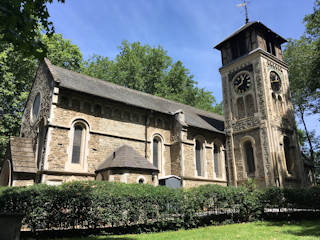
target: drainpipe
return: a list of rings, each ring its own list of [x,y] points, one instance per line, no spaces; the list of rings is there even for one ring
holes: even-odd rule
[[[228,164],[227,153],[225,146],[223,149],[224,155],[225,166],[226,178],[227,182],[227,186],[230,186],[229,171],[229,164],[228,166],[229,162]]]
[[[145,122],[145,157],[147,160],[147,155],[148,139],[148,128],[150,121],[149,117],[152,113],[152,110],[148,110],[146,111]]]

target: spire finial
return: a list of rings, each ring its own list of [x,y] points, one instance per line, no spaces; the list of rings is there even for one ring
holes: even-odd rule
[[[248,2],[247,0],[242,0],[242,3],[236,5],[239,7],[244,7],[245,11],[245,17],[246,17],[245,21],[246,25],[249,21],[248,14],[248,10],[247,6]]]

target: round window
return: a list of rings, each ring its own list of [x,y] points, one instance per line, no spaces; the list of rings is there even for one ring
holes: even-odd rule
[[[140,178],[138,182],[140,183],[138,184],[144,184],[144,179],[142,178]]]
[[[40,93],[38,93],[35,98],[33,102],[32,115],[32,120],[35,121],[38,117],[40,106]]]

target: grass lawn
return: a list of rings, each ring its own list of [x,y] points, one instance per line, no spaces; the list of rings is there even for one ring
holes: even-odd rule
[[[121,240],[166,240],[170,239],[177,240],[181,239],[186,240],[205,240],[209,239],[218,240],[243,239],[254,240],[307,240],[320,239],[320,220],[313,221],[289,222],[259,222],[218,226],[213,226],[200,228],[189,230],[183,230],[167,232],[143,234],[119,235],[109,236],[111,235],[82,238],[74,238],[62,239],[65,240],[75,240],[79,239],[86,240],[110,240],[114,239]]]

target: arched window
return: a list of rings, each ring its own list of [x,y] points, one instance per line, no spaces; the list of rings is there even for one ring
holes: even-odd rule
[[[37,119],[39,114],[41,99],[40,93],[37,93],[37,94],[33,102],[32,111],[32,119],[34,123]]]
[[[290,141],[288,137],[286,136],[285,136],[283,141],[285,157],[287,172],[290,174],[294,173],[293,172],[293,170],[294,166],[293,161],[291,157],[290,150]]]
[[[215,176],[218,178],[222,177],[221,176],[221,156],[220,147],[215,144],[214,145],[214,168]]]
[[[80,164],[83,162],[85,146],[86,144],[86,127],[83,123],[79,122],[75,124],[74,125],[73,139],[72,150],[72,154],[71,163],[74,164]]]
[[[159,136],[155,136],[153,139],[152,153],[153,159],[153,165],[159,169],[161,172],[162,160],[162,141],[160,137]]]
[[[153,165],[158,168],[159,162],[159,150],[158,152],[159,148],[158,150],[159,146],[159,140],[156,138],[154,138],[153,141]]]
[[[240,119],[245,117],[245,109],[243,97],[239,97],[237,100],[237,106],[238,114],[238,118]]]
[[[199,176],[203,176],[204,169],[203,168],[203,148],[202,143],[198,140],[196,140],[195,152],[196,162],[196,167],[197,175]]]
[[[44,124],[44,120],[42,119],[39,124],[38,131],[37,146],[37,167],[40,171],[41,170],[43,151],[45,135],[46,133]]]
[[[278,107],[279,105],[278,109],[280,114],[283,114],[283,105],[282,98],[279,94],[278,99]]]
[[[245,159],[246,159],[247,173],[249,175],[254,175],[255,171],[255,166],[254,153],[251,141],[246,141],[243,145],[244,149]]]
[[[245,98],[246,110],[247,116],[253,116],[255,112],[255,107],[253,97],[251,94],[248,94]]]
[[[278,115],[278,111],[277,100],[275,93],[273,91],[272,96],[272,102],[274,113],[276,116]]]

